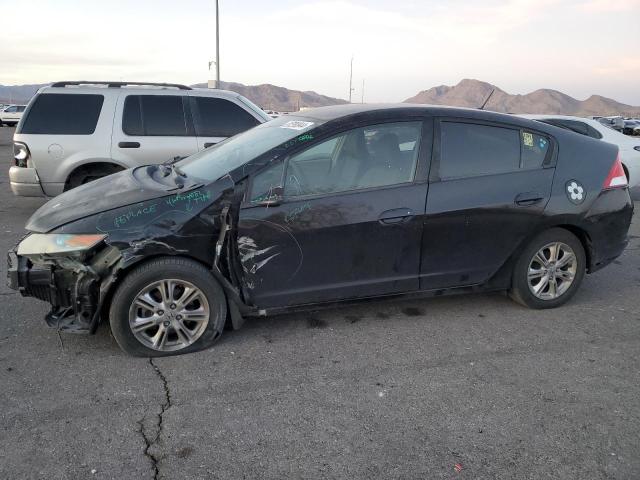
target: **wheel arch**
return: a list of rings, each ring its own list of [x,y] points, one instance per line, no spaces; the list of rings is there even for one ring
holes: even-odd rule
[[[229,314],[228,323],[235,329],[239,329],[244,322],[242,311],[246,309],[246,305],[242,301],[235,293],[229,290],[228,281],[222,274],[211,268],[211,265],[199,258],[183,253],[174,255],[162,252],[155,254],[150,254],[138,259],[132,258],[130,261],[114,272],[115,278],[106,291],[103,296],[100,307],[100,318],[102,322],[109,317],[109,309],[114,295],[118,287],[134,269],[138,267],[162,258],[184,258],[195,262],[201,265],[211,273],[212,278],[219,282],[225,295]]]
[[[113,282],[109,286],[103,297],[102,302],[100,315],[102,320],[108,318],[109,308],[115,292],[119,286],[131,272],[136,268],[161,258],[184,258],[195,262],[210,270],[210,266],[200,259],[193,256],[182,254],[176,255],[172,255],[165,253],[159,252],[155,254],[146,255],[141,258],[131,258],[130,262],[125,262],[122,266],[114,272],[115,278]],[[216,277],[212,274],[214,278]]]
[[[586,268],[588,273],[591,272],[593,253],[592,254],[591,238],[586,230],[574,224],[563,222],[553,224],[546,224],[543,227],[532,232],[524,238],[517,246],[505,262],[489,280],[489,285],[494,289],[498,289],[503,290],[511,287],[513,269],[520,255],[527,246],[535,237],[548,230],[556,228],[560,228],[568,231],[577,237],[584,249],[587,263]]]
[[[68,190],[72,180],[77,175],[90,172],[92,170],[105,167],[111,169],[113,173],[127,169],[128,167],[117,162],[108,160],[93,160],[76,166],[70,171],[65,180],[64,191]]]

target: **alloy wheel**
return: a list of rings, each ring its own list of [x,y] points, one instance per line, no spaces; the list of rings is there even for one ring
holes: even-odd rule
[[[572,285],[576,275],[578,265],[576,255],[569,245],[561,242],[553,242],[544,246],[534,255],[529,264],[527,275],[529,288],[534,296],[542,300],[553,300],[563,295]]]
[[[135,338],[148,348],[160,351],[174,351],[183,349],[197,341],[206,329],[210,318],[210,308],[206,297],[202,291],[190,282],[176,279],[168,279],[154,282],[143,288],[135,297],[129,311],[129,325]]]

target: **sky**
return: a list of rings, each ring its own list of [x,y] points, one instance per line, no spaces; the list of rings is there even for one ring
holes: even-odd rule
[[[394,102],[403,100],[435,85],[453,85],[466,77],[491,82],[511,94],[525,94],[540,88],[556,89],[582,100],[595,93],[634,105],[640,105],[640,0],[392,0],[296,1],[220,0],[220,57],[221,79],[252,85],[266,83],[343,98],[349,96],[349,64],[353,56],[353,99],[361,101],[363,79],[365,102]],[[174,82],[192,84],[214,78],[214,70],[208,71],[208,61],[215,59],[215,0],[0,0],[3,37],[0,47],[0,84],[11,85],[76,79]]]

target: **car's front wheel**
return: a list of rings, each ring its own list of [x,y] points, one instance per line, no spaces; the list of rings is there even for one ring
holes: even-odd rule
[[[186,258],[164,257],[151,261],[132,270],[118,287],[113,297],[109,315],[111,330],[117,342],[124,351],[135,356],[155,357],[194,352],[211,346],[222,334],[226,317],[226,297],[219,284],[207,269],[200,264]]]
[[[582,282],[586,268],[586,257],[584,249],[579,239],[573,233],[561,228],[554,228],[542,233],[532,240],[521,254],[514,268],[510,295],[516,301],[528,307],[538,309],[553,308],[561,305],[568,301],[576,292]]]

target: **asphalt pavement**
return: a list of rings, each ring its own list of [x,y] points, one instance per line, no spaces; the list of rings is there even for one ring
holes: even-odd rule
[[[1,283],[0,287],[0,479],[286,479],[290,478],[477,479],[627,479],[640,478],[640,221],[636,213],[629,248],[613,265],[587,278],[575,298],[565,307],[548,311],[529,311],[499,294],[462,296],[410,301],[379,301],[351,307],[247,321],[243,329],[226,333],[213,349],[194,354],[150,361],[128,357],[119,350],[106,324],[93,336],[59,335],[45,326],[46,303],[20,296]],[[28,216],[45,200],[13,197],[6,174],[12,160],[10,128],[0,129],[0,255],[18,241]],[[2,261],[1,277],[6,276],[6,264]]]

